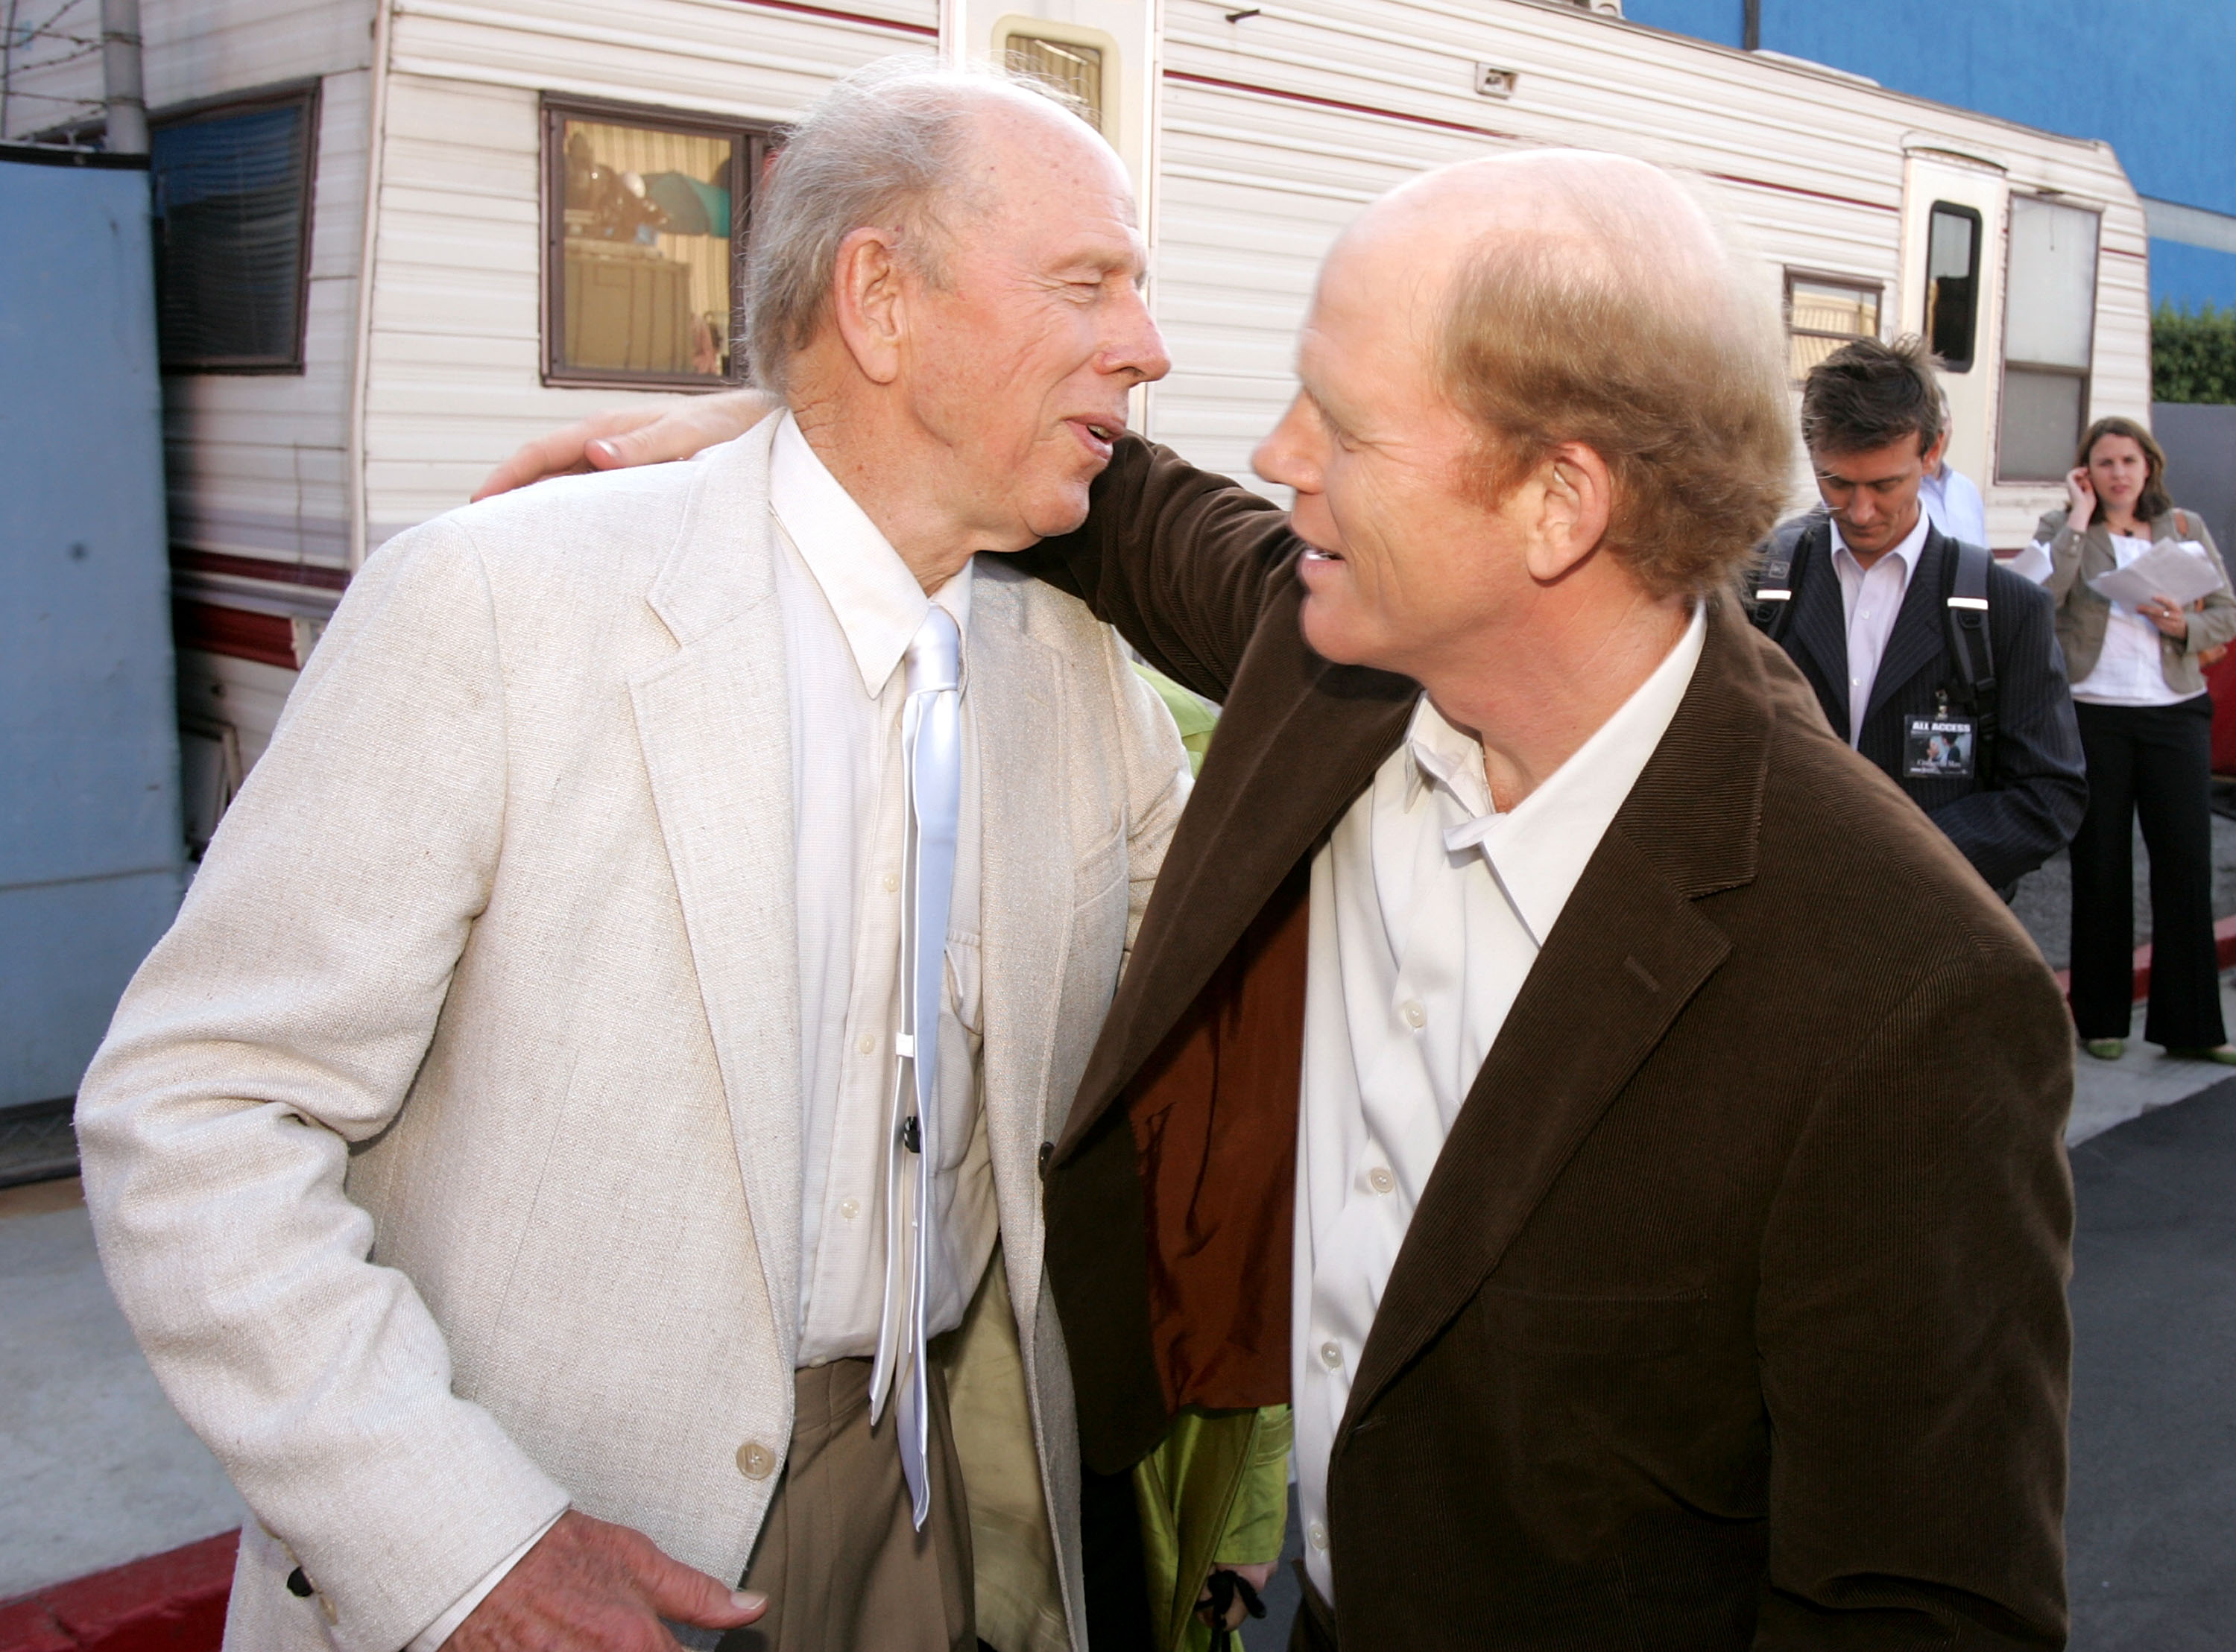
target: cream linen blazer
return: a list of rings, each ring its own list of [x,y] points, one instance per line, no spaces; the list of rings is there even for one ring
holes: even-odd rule
[[[245,1531],[226,1638],[229,1649],[394,1652],[565,1505],[640,1529],[677,1558],[727,1581],[745,1567],[790,1439],[799,1261],[801,1126],[787,677],[766,487],[772,421],[693,462],[553,482],[444,517],[391,541],[357,578],[165,937],[135,976],[83,1085],[77,1114],[89,1203],[110,1282],[170,1400],[223,1463],[257,1518]],[[983,754],[983,1102],[1003,1240],[1004,1277],[1028,1406],[1069,1638],[1083,1645],[1073,1397],[1056,1314],[1044,1293],[1038,1154],[1070,1103],[1189,783],[1173,723],[1083,605],[987,559],[975,587],[969,665]]]

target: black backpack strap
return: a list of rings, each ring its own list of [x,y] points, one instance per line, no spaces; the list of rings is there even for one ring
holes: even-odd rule
[[[1779,526],[1762,545],[1761,559],[1750,597],[1752,623],[1774,640],[1780,639],[1789,623],[1807,560],[1806,551],[1812,532],[1823,518],[1812,515]]]
[[[1975,723],[1975,773],[1978,790],[1994,789],[1999,695],[1989,626],[1988,580],[1993,556],[1983,547],[1952,541],[1950,566],[1944,576],[1944,603],[1949,650],[1956,676],[1959,702]]]

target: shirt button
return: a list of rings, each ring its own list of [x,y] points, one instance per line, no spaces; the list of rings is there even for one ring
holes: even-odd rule
[[[898,874],[890,872],[883,875],[881,882],[882,887],[888,894],[898,890],[900,880]]]
[[[1322,1343],[1319,1352],[1322,1363],[1330,1369],[1338,1368],[1342,1362],[1342,1352],[1337,1342],[1332,1341]]]
[[[1426,1017],[1424,1009],[1418,1002],[1410,1000],[1401,1006],[1401,1015],[1408,1026],[1417,1030],[1424,1026]]]
[[[1392,1192],[1396,1184],[1394,1176],[1388,1169],[1378,1166],[1369,1171],[1367,1178],[1368,1183],[1372,1191],[1378,1195],[1387,1195]]]
[[[1316,1521],[1310,1524],[1308,1533],[1309,1539],[1313,1548],[1325,1551],[1329,1545],[1327,1531],[1322,1523]]]
[[[872,1053],[877,1047],[877,1040],[873,1035],[863,1034],[858,1040],[858,1048],[860,1052],[865,1055]]]
[[[856,1198],[849,1197],[842,1200],[838,1208],[842,1219],[852,1221],[858,1216],[860,1210],[859,1203]]]
[[[756,1480],[766,1478],[774,1470],[775,1456],[766,1446],[757,1441],[749,1441],[740,1447],[736,1454],[736,1462],[739,1471],[746,1478]]]

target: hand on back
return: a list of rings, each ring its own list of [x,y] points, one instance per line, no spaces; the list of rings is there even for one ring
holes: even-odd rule
[[[743,1626],[758,1619],[767,1609],[765,1596],[741,1593],[667,1556],[641,1532],[569,1511],[445,1641],[444,1652],[676,1652],[677,1642],[660,1621],[663,1618],[717,1630]]]
[[[757,390],[743,390],[664,403],[649,403],[605,410],[524,444],[489,475],[472,496],[477,502],[552,477],[686,459],[708,447],[739,436],[774,410],[774,403]]]

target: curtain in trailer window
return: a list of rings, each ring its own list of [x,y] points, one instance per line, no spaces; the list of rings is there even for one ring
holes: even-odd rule
[[[306,213],[309,193],[308,98],[227,114],[206,115],[155,126],[150,141],[157,232],[159,330],[162,363],[168,368],[299,366]]]
[[[732,371],[733,252],[731,181],[735,139],[606,121],[568,119],[562,123],[562,328],[553,364],[561,370],[728,377]]]

